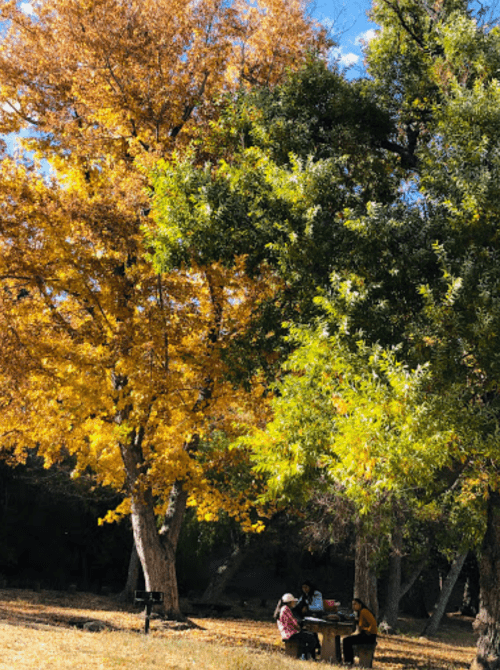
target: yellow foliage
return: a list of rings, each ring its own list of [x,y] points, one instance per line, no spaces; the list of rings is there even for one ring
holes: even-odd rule
[[[0,280],[0,453],[20,462],[30,450],[37,450],[48,465],[71,454],[75,460],[74,477],[91,469],[99,482],[122,492],[125,501],[101,521],[114,521],[138,507],[149,505],[158,515],[166,512],[172,483],[182,481],[201,518],[215,519],[222,509],[252,532],[261,532],[263,523],[254,519],[259,482],[235,477],[237,491],[232,490],[224,469],[244,471],[245,455],[203,452],[199,445],[216,431],[239,435],[243,422],[264,425],[266,408],[259,378],[251,395],[230,385],[223,353],[247,329],[257,306],[275,290],[266,267],[254,281],[245,276],[242,258],[229,270],[216,264],[158,275],[148,261],[143,236],[149,208],[148,175],[158,160],[182,150],[194,137],[201,141],[217,112],[220,95],[238,87],[279,82],[288,67],[298,67],[311,49],[327,47],[325,36],[305,16],[302,0],[233,0],[143,0],[139,3],[77,0],[43,0],[32,5],[34,14],[24,13],[18,2],[1,3],[0,16],[4,29],[0,42],[0,133],[26,131],[22,142],[32,161],[0,154]]]

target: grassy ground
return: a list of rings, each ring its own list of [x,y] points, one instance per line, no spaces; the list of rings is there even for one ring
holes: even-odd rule
[[[186,670],[194,668],[206,670],[296,670],[321,666],[284,657],[275,623],[248,618],[230,619],[190,618],[190,626],[152,619],[149,635],[144,635],[144,615],[135,608],[121,605],[111,598],[43,591],[39,593],[9,589],[0,591],[0,669],[11,670],[63,670],[74,669],[109,670]],[[429,640],[417,637],[424,621],[405,619],[400,620],[401,634],[396,636],[380,636],[373,667],[380,670],[466,670],[475,654],[475,641],[470,620],[449,615],[436,638]],[[107,627],[100,632],[91,632],[83,628],[86,622],[99,622]]]

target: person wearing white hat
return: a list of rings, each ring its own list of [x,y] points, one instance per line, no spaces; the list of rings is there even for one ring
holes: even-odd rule
[[[292,593],[285,593],[279,601],[274,614],[283,641],[293,640],[298,642],[299,650],[299,657],[306,661],[309,658],[315,660],[315,653],[318,648],[318,642],[317,637],[314,633],[302,630],[298,621],[293,614],[292,609],[296,605],[298,601]]]

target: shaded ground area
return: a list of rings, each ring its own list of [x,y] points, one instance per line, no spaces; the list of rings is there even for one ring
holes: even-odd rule
[[[33,592],[28,590],[6,589],[0,591],[0,621],[13,625],[30,626],[76,627],[83,628],[85,624],[94,621],[99,621],[110,630],[133,630],[141,628],[139,609],[119,604],[112,599],[86,594],[71,593],[51,591]]]
[[[43,629],[77,628],[87,630],[86,623],[95,622],[110,631],[134,632],[144,637],[144,615],[140,608],[118,602],[114,598],[87,594],[44,591],[39,593],[20,590],[6,589],[0,591],[0,624]],[[435,639],[426,639],[418,637],[425,621],[406,617],[399,620],[401,634],[394,636],[380,636],[373,667],[388,670],[466,670],[475,654],[475,638],[472,628],[472,620],[455,615],[448,615]],[[274,654],[283,654],[283,647],[270,612],[267,621],[262,620],[262,610],[256,607],[255,617],[247,614],[244,619],[236,604],[234,610],[238,618],[228,616],[224,618],[191,617],[188,625],[156,619],[151,620],[150,637],[156,639],[165,637],[196,641],[201,640],[215,644],[220,648],[250,648]],[[100,630],[98,626],[89,630]]]

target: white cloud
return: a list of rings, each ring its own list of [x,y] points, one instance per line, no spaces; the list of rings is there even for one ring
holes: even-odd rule
[[[360,60],[360,59],[359,55],[352,53],[345,53],[347,54],[342,54],[340,60],[339,59],[340,64],[344,67],[351,67],[357,64]]]
[[[34,9],[31,3],[27,2],[23,2],[20,6],[21,11],[24,13],[28,15],[33,15],[34,13]]]
[[[345,53],[342,47],[338,48],[333,48],[330,52],[330,56],[333,61],[337,63],[344,68],[349,68],[357,64],[360,60],[360,55],[350,52]]]
[[[354,44],[358,46],[363,46],[370,42],[377,34],[377,29],[370,29],[358,35],[355,39]]]

